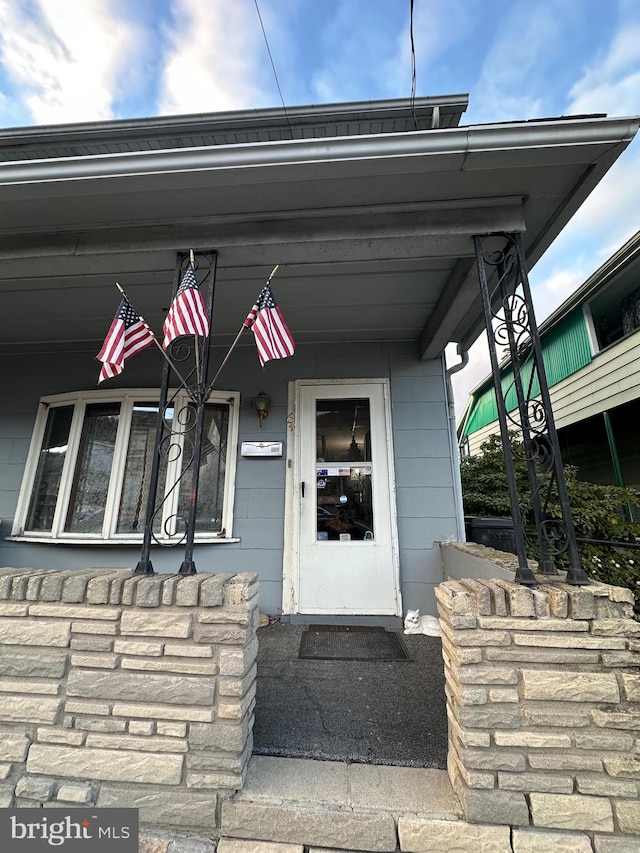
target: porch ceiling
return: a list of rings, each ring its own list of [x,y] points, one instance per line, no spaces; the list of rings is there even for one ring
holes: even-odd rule
[[[212,343],[229,344],[273,265],[282,264],[273,288],[297,343],[370,340],[415,340],[423,357],[437,357],[450,340],[470,344],[483,326],[473,261],[473,235],[495,230],[522,230],[530,264],[535,262],[637,132],[638,120],[595,118],[339,137],[91,155],[0,162],[0,352],[99,347],[118,301],[113,282],[118,279],[152,327],[159,330],[170,299],[176,250],[217,249],[218,271]]]

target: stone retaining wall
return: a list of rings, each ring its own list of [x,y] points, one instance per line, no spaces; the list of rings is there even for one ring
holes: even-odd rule
[[[0,569],[0,806],[95,805],[99,807],[138,807],[142,824],[215,831],[218,800],[242,786],[251,752],[257,652],[258,584],[256,574],[199,574],[189,577],[162,575],[141,578],[123,570],[49,571]]]
[[[612,835],[613,850],[640,849],[640,807],[638,787],[640,780],[640,623],[633,616],[631,591],[596,583],[585,588],[553,583],[530,589],[505,580],[449,580],[436,589],[442,625],[449,727],[448,772],[468,821],[557,830],[576,830],[597,841],[596,849],[609,849],[602,840]]]

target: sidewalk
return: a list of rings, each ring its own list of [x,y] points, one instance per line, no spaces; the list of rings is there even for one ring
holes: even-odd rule
[[[245,787],[222,805],[221,839],[217,846],[218,853],[303,853],[303,837],[308,845],[332,849],[378,851],[396,850],[398,818],[406,814],[427,816],[439,826],[444,822],[453,829],[460,826],[460,808],[445,771],[437,770],[264,757],[254,755],[250,763]],[[141,834],[140,853],[214,853],[215,840],[180,836],[143,830]]]

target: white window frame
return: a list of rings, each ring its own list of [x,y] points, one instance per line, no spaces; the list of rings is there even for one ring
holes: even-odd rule
[[[591,351],[591,355],[594,356],[601,351],[591,311],[591,307],[590,303],[585,303],[583,306],[583,314],[585,321]]]
[[[152,389],[121,389],[110,391],[94,391],[45,396],[41,400],[33,431],[15,516],[11,539],[70,544],[141,544],[144,530],[134,533],[116,533],[116,527],[124,476],[127,450],[134,403],[159,404],[159,391]],[[64,531],[87,404],[118,402],[121,407],[114,448],[113,462],[105,506],[105,515],[101,533],[91,534]],[[51,531],[26,531],[25,526],[49,412],[51,407],[74,406],[70,432]],[[195,541],[199,543],[226,543],[239,540],[232,537],[240,400],[239,392],[213,391],[207,403],[228,405],[229,411],[223,504],[221,527],[226,535],[196,532]],[[178,458],[168,462],[165,491],[168,495],[180,471],[180,454],[172,454]],[[163,522],[176,511],[179,489],[174,489],[163,509]],[[178,392],[172,402],[175,413],[188,403],[186,392]],[[182,533],[168,537],[164,532],[157,537],[167,544],[181,541]],[[182,446],[183,435],[178,435],[175,440]]]

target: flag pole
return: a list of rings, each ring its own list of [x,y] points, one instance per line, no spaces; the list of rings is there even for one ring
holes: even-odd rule
[[[200,390],[201,380],[201,371],[199,347],[199,336],[195,333],[194,350],[196,377],[196,384],[197,394]],[[190,264],[194,271],[195,276],[195,261],[193,248],[189,250],[189,256]]]
[[[214,386],[216,381],[230,357],[242,334],[246,327],[243,322],[241,327],[222,362],[215,375],[211,381],[207,389],[207,396],[209,395]],[[278,263],[273,269],[268,278],[267,283],[271,281],[275,275],[280,266]]]
[[[166,353],[160,344],[152,330],[151,330],[153,337],[153,341],[169,365],[174,371],[179,378],[181,386],[189,393],[189,389],[185,380]],[[120,282],[115,281],[116,286],[122,295],[138,314],[138,316],[141,316],[119,283]],[[144,321],[146,326],[146,321]]]

